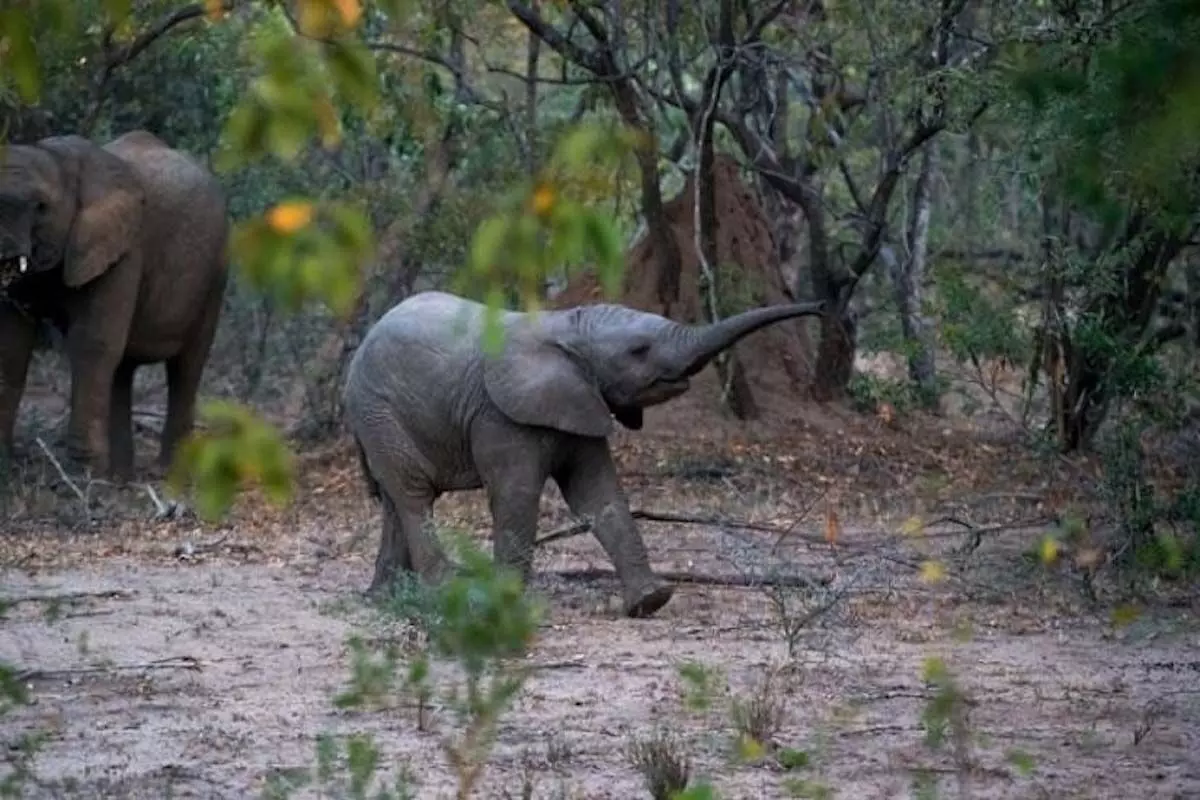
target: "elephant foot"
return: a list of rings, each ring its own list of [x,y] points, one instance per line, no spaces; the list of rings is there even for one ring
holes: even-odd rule
[[[112,471],[110,471],[108,454],[101,451],[86,448],[68,440],[66,447],[66,462],[63,466],[69,466],[79,472],[97,477],[112,477]]]
[[[625,612],[628,617],[635,618],[643,618],[652,616],[672,598],[674,591],[674,585],[656,577],[650,581],[640,585],[635,589],[627,589],[625,593]]]

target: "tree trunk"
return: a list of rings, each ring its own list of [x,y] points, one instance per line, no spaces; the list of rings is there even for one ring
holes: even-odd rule
[[[921,400],[926,407],[935,410],[939,407],[935,361],[928,323],[922,313],[922,287],[926,268],[932,201],[931,183],[936,156],[932,141],[926,143],[922,149],[918,173],[914,184],[909,223],[906,233],[907,244],[905,258],[897,259],[893,253],[884,259],[889,265],[901,325],[902,335],[908,351],[908,365],[909,377],[918,390]]]
[[[1140,239],[1140,252],[1124,254],[1119,280],[1111,282],[1112,288],[1093,295],[1084,305],[1080,316],[1099,322],[1101,334],[1116,344],[1116,352],[1123,357],[1140,350],[1150,356],[1156,344],[1147,341],[1146,335],[1158,304],[1167,270],[1182,248],[1186,237],[1160,230],[1149,230],[1144,218],[1135,214],[1127,225],[1120,247],[1125,248]],[[1061,356],[1062,389],[1057,398],[1058,406],[1054,411],[1062,452],[1070,452],[1088,448],[1106,418],[1114,400],[1119,399],[1117,379],[1113,372],[1117,355],[1079,347],[1064,324],[1059,327],[1058,345]]]
[[[539,145],[537,108],[538,100],[538,79],[541,39],[534,32],[528,31],[527,38],[525,93],[525,147],[526,169],[531,178],[537,172],[539,161]],[[537,0],[533,0],[531,5],[535,12],[539,9]]]
[[[635,90],[630,81],[626,80],[611,82],[615,105],[623,121],[640,134],[641,141],[636,150],[636,159],[640,170],[642,210],[658,264],[658,276],[657,295],[662,307],[661,314],[670,318],[674,304],[679,301],[682,266],[681,255],[674,233],[667,221],[661,189],[658,163],[660,152],[658,137],[651,124],[643,119]]]
[[[847,308],[842,314],[831,314],[821,317],[821,330],[814,376],[813,395],[816,400],[823,402],[839,400],[845,397],[847,387],[852,376],[857,344],[857,327],[851,311]]]
[[[718,228],[720,223],[717,217],[714,174],[715,166],[714,132],[715,118],[713,111],[731,71],[730,67],[713,67],[706,78],[700,113],[693,122],[697,148],[695,227],[695,242],[701,269],[701,289],[709,322],[716,323],[720,317],[719,294],[721,290],[719,269]],[[734,348],[728,348],[714,360],[722,385],[721,401],[738,419],[756,419],[760,414],[750,385]],[[722,3],[720,28],[732,40],[732,2],[726,0]]]

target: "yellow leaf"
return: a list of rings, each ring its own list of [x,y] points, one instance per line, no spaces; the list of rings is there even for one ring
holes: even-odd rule
[[[278,204],[267,213],[267,223],[274,231],[284,234],[292,234],[307,226],[312,220],[314,213],[314,209],[311,203],[300,201],[292,201]]]
[[[556,194],[553,187],[546,183],[542,183],[535,187],[531,197],[531,206],[534,214],[540,217],[546,217],[553,209],[556,202]]]
[[[212,21],[216,22],[223,18],[225,14],[223,0],[205,0],[205,9],[207,18]]]
[[[906,536],[914,536],[919,534],[923,531],[924,523],[918,516],[911,516],[901,525],[900,532]]]
[[[1139,617],[1140,613],[1139,609],[1135,606],[1129,605],[1124,605],[1114,609],[1111,615],[1111,621],[1114,627],[1120,628],[1130,625]]]
[[[362,7],[358,0],[333,0],[345,26],[349,28],[356,26],[362,15]]]
[[[825,540],[832,546],[836,545],[840,530],[840,524],[836,512],[831,505],[827,505],[825,517],[824,534]]]
[[[335,108],[327,96],[319,96],[314,102],[314,110],[322,144],[327,149],[332,149],[340,142],[340,130]]]
[[[767,749],[758,740],[746,733],[741,733],[738,738],[737,743],[737,748],[740,759],[745,762],[754,763],[762,759]]]
[[[1050,564],[1056,561],[1060,552],[1060,545],[1058,541],[1051,536],[1048,535],[1042,538],[1039,549],[1040,560],[1045,564]]]
[[[946,575],[946,569],[942,562],[934,560],[929,560],[921,563],[920,574],[921,580],[927,583],[933,584],[942,581]]]

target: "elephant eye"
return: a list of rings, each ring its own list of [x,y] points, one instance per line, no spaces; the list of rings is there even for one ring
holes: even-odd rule
[[[631,355],[637,358],[644,358],[649,355],[651,347],[650,343],[640,343],[633,346],[629,351]]]

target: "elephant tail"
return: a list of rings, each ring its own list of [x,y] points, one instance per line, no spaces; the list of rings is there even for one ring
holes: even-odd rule
[[[367,492],[370,497],[377,500],[381,499],[382,495],[378,481],[374,478],[370,470],[365,452],[358,438],[355,435],[354,439],[360,466],[364,479],[367,485]]]

